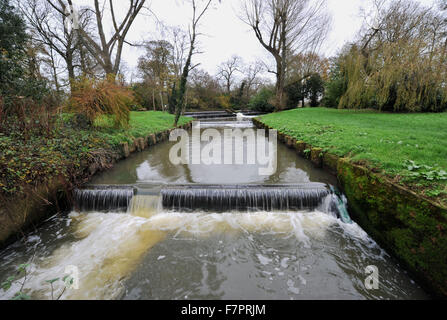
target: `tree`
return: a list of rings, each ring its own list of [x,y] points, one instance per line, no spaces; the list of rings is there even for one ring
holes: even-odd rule
[[[327,79],[329,70],[329,60],[315,53],[311,52],[301,53],[291,56],[288,63],[287,76],[286,82],[303,81],[315,74],[319,74],[323,78]]]
[[[188,82],[187,100],[187,104],[188,108],[197,109],[208,109],[211,105],[211,107],[215,107],[222,106],[222,89],[217,78],[214,77],[204,70],[199,68],[196,68],[191,71]],[[227,97],[225,97],[224,101],[228,101]]]
[[[252,91],[257,91],[260,85],[261,86],[263,81],[259,78],[260,74],[264,72],[264,68],[263,64],[259,62],[254,62],[256,63],[251,64],[243,70],[243,73],[246,79],[242,80],[246,83],[245,88],[246,93],[247,97],[251,97]]]
[[[173,74],[173,54],[174,48],[168,41],[162,40],[157,41],[150,41],[145,43],[146,54],[139,59],[138,68],[142,77],[143,77],[145,83],[151,84],[152,88],[152,94],[155,95],[155,90],[157,90],[157,95],[159,95],[162,108],[164,110],[164,101],[167,101],[163,97],[167,91],[173,79],[172,72]]]
[[[36,44],[32,42],[26,31],[26,26],[25,22],[18,13],[16,8],[10,5],[10,0],[0,0],[0,95],[3,97],[2,102],[6,108],[5,113],[13,110],[11,109],[18,100],[25,98],[34,98],[38,100],[42,98],[46,90],[46,82],[40,75],[40,61],[38,58],[38,52],[40,49]]]
[[[152,41],[146,42],[144,46],[146,51],[145,55],[139,58],[138,68],[144,78],[155,79],[164,85],[166,81],[167,76],[171,71],[171,66],[173,46],[169,42],[164,40],[158,41]]]
[[[317,84],[317,78],[322,81],[328,78],[329,64],[328,60],[315,53],[309,52],[311,53],[298,54],[291,56],[288,63],[287,76],[286,80],[287,88],[287,99],[292,101],[287,102],[288,108],[293,108],[297,106],[300,101],[301,101],[303,107],[305,104],[305,99],[310,97],[311,93],[308,91],[309,87],[309,83]],[[318,94],[312,96],[313,98],[318,100]],[[315,101],[311,101],[311,105],[319,103]],[[295,92],[292,90],[299,90],[302,92]],[[313,89],[317,88],[312,86],[311,86],[314,93]],[[301,96],[301,100],[295,100],[299,98]],[[321,90],[320,86],[319,90]]]
[[[285,88],[285,91],[287,95],[287,100],[286,105],[287,109],[292,109],[297,108],[300,102],[302,102],[304,107],[304,102],[306,97],[305,90],[305,86],[304,86],[302,81],[295,81],[287,84]]]
[[[241,72],[241,68],[242,60],[243,59],[238,56],[233,56],[232,58],[224,62],[219,66],[218,71],[218,77],[220,77],[224,81],[227,93],[227,94],[231,94],[231,89],[234,83],[234,77],[236,73]]]
[[[177,79],[180,79],[185,62],[186,58],[186,55],[188,47],[188,34],[178,27],[169,27],[168,30],[168,37],[173,47],[172,56],[172,65],[174,74]]]
[[[47,84],[40,74],[40,60],[38,56],[39,46],[32,42],[26,31],[26,26],[25,22],[18,13],[16,8],[10,5],[10,0],[0,0],[0,113],[0,130],[4,132],[6,127],[11,124],[5,121],[8,117],[12,116],[18,121],[13,123],[18,125],[20,129],[24,132],[37,121],[29,122],[29,109],[34,107],[45,98],[47,91]],[[53,106],[48,103],[43,107],[48,110]],[[40,115],[32,114],[36,119]],[[23,138],[29,136],[24,133]]]
[[[276,75],[276,109],[281,110],[284,105],[284,90],[286,83],[286,75],[288,56],[293,52],[314,52],[318,50],[322,42],[327,34],[330,22],[330,18],[325,12],[325,0],[319,0],[311,2],[310,0],[248,0],[245,4],[243,10],[243,19],[253,30],[258,40],[261,44],[273,57],[276,63],[276,70],[271,72]]]
[[[345,80],[345,90],[340,98],[339,103],[339,108],[373,108],[381,110],[398,112],[439,111],[447,109],[447,89],[445,85],[445,79],[447,75],[447,25],[444,19],[437,10],[425,7],[414,1],[397,0],[390,3],[376,1],[374,10],[366,16],[364,27],[360,34],[360,39],[349,47],[339,58],[340,72]]]
[[[93,11],[96,19],[96,27],[99,39],[98,43],[93,36],[83,28],[79,28],[79,33],[83,42],[83,44],[96,59],[98,63],[103,69],[106,74],[110,74],[117,75],[119,70],[121,61],[123,48],[126,43],[126,38],[136,18],[142,9],[146,0],[128,0],[129,3],[127,11],[121,22],[118,22],[113,0],[108,1],[111,20],[113,27],[113,31],[108,40],[104,26],[104,16],[105,0],[101,5],[99,0],[94,0],[94,7]],[[72,0],[67,0],[70,5],[72,5]]]
[[[68,29],[68,17],[65,15],[70,4],[62,0],[57,4],[49,0],[42,1],[38,0],[19,0],[18,2],[22,13],[26,18],[32,29],[35,36],[34,39],[47,47],[46,52],[50,61],[55,63],[56,59],[54,53],[56,53],[64,59],[69,79],[73,80],[75,77],[75,52],[77,48],[77,40],[72,29]],[[52,66],[53,74],[57,74],[54,69],[56,68],[55,64]],[[85,15],[89,14],[86,10]],[[60,87],[57,82],[57,87]]]
[[[320,74],[314,73],[306,80],[305,85],[305,95],[310,101],[310,106],[313,107],[318,107],[320,98],[324,92],[324,82]]]
[[[25,58],[25,50],[27,41],[26,26],[24,21],[17,13],[14,7],[11,6],[9,0],[0,0],[0,95],[10,95],[17,91],[20,87],[20,79],[22,79],[25,72],[23,62]]]
[[[178,90],[174,88],[172,95],[173,102],[172,103],[176,105],[176,110],[174,126],[177,126],[185,103],[185,97],[186,89],[189,73],[193,69],[198,65],[192,65],[192,58],[195,53],[197,53],[195,47],[198,35],[199,35],[198,30],[199,23],[207,11],[211,7],[212,0],[205,0],[202,8],[198,8],[197,4],[198,0],[191,0],[192,8],[192,18],[190,28],[190,33],[189,35],[190,39],[189,52],[182,73]]]

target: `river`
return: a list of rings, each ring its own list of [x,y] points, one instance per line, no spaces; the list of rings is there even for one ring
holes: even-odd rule
[[[221,299],[238,300],[279,299],[283,300],[320,299],[423,299],[430,298],[389,255],[382,249],[355,223],[346,223],[321,204],[317,206],[292,205],[294,197],[300,197],[297,190],[311,196],[323,185],[337,186],[337,179],[322,170],[318,169],[282,144],[278,144],[276,154],[277,162],[276,171],[268,175],[259,175],[259,164],[232,165],[172,164],[168,156],[174,142],[166,142],[134,155],[109,170],[94,177],[90,185],[108,185],[107,189],[131,188],[127,208],[100,210],[97,202],[92,206],[98,210],[85,208],[52,217],[37,230],[0,253],[0,282],[5,281],[22,264],[29,264],[23,291],[34,299],[47,299],[58,298],[64,287],[63,281],[55,281],[52,290],[48,280],[63,278],[67,271],[75,269],[77,289],[66,290],[60,299]],[[204,129],[213,128],[220,133],[229,128],[251,128],[251,122],[223,121],[201,122]],[[375,266],[379,273],[379,289],[368,290],[364,283],[369,275],[365,270],[370,266]],[[234,195],[255,201],[257,205],[244,203],[245,210],[225,202],[226,197]],[[11,299],[21,288],[24,277],[5,292],[0,289],[0,299]],[[160,192],[173,194],[184,193],[167,204],[167,200],[161,199]],[[287,206],[273,202],[268,195],[273,193],[278,194],[274,201],[290,201]],[[257,142],[269,144],[269,136],[257,137]],[[204,200],[211,193],[214,197],[203,205]],[[208,144],[202,141],[201,149]],[[202,197],[198,203],[199,190]]]

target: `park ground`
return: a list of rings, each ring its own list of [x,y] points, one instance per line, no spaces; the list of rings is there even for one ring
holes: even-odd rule
[[[305,108],[270,114],[262,117],[261,121],[283,133],[331,153],[348,158],[355,163],[365,165],[375,172],[379,172],[384,174],[394,181],[428,198],[445,206],[447,205],[447,113],[400,114],[382,113],[366,110],[343,110],[323,108]]]

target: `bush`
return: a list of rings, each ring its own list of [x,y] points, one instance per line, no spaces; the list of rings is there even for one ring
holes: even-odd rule
[[[130,108],[134,103],[133,94],[131,90],[116,82],[110,75],[107,79],[101,80],[96,80],[83,78],[73,84],[72,96],[68,103],[68,107],[69,111],[84,116],[89,122],[92,126],[98,118],[105,116],[111,116],[115,127],[128,127],[130,115]]]
[[[272,102],[275,97],[275,95],[274,91],[267,88],[263,88],[250,100],[249,107],[250,109],[261,112],[268,112],[266,113],[272,112],[276,109]]]

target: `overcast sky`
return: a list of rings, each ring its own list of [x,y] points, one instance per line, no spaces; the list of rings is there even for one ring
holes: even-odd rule
[[[196,56],[194,63],[201,63],[201,67],[210,73],[215,75],[217,66],[222,62],[228,59],[233,55],[240,55],[247,63],[260,59],[267,61],[269,54],[261,47],[252,30],[237,17],[240,12],[240,0],[223,0],[207,13],[200,26],[200,31],[206,35],[200,37],[200,44],[203,54]],[[147,11],[137,19],[128,37],[129,41],[138,41],[162,38],[156,26],[157,19],[168,25],[181,27],[186,29],[190,20],[192,10],[187,1],[179,0],[148,0],[149,6],[156,17],[148,15]],[[371,0],[327,0],[329,10],[333,17],[331,31],[321,53],[329,57],[334,54],[348,41],[353,40],[363,21],[359,16],[359,11],[361,6],[367,7]],[[144,52],[140,49],[127,46],[124,53],[124,62],[129,73],[135,70],[138,58]],[[115,1],[117,8],[117,12],[122,8],[121,12],[123,16],[127,1]],[[79,5],[88,4],[92,5],[93,0],[73,0]],[[432,5],[436,0],[418,0],[423,4]],[[130,79],[131,75],[126,73],[126,79]]]

